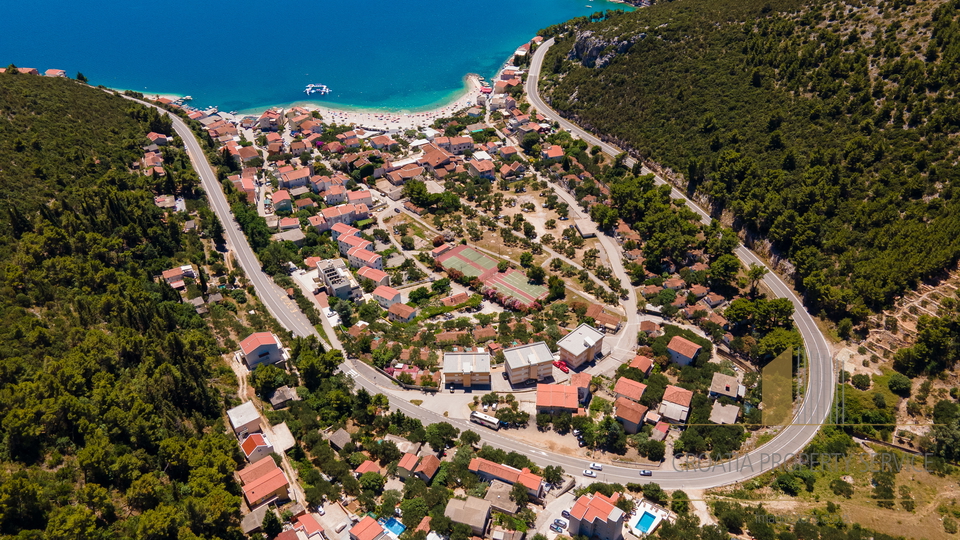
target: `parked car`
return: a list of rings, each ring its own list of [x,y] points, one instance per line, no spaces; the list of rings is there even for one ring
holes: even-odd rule
[[[568,522],[566,520],[557,518],[559,519],[555,519],[553,523],[558,526],[562,528],[566,528],[568,526]]]
[[[594,462],[595,463],[590,463],[589,468],[597,471],[601,471],[602,469],[602,465]]]
[[[401,212],[400,208],[394,208],[394,212],[396,213],[400,213]]]
[[[567,510],[563,510],[561,513],[562,516],[566,518],[570,518],[572,517],[569,511]]]
[[[316,508],[316,512],[321,516],[323,516],[325,515],[325,511],[322,506],[317,506]]]
[[[575,429],[572,432],[574,436],[579,438],[580,437],[582,433],[581,430]]]
[[[640,472],[640,476],[652,476],[652,471],[648,470],[641,470]]]
[[[487,404],[483,404],[483,412],[487,412],[488,408],[488,406]]]
[[[578,439],[578,446],[582,448],[582,446],[583,448],[586,444],[583,439]]]
[[[554,524],[551,524],[550,529],[552,531],[558,533],[562,533],[563,531],[564,530],[560,527]]]
[[[591,470],[583,470],[583,476],[587,477],[596,478],[597,476],[596,472],[595,472]]]

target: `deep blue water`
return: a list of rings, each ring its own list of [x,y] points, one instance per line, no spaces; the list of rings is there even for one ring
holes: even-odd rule
[[[79,70],[94,84],[153,93],[192,95],[196,106],[218,105],[222,110],[243,110],[304,100],[303,87],[309,83],[327,84],[334,92],[322,98],[311,96],[311,101],[331,105],[392,110],[415,110],[446,101],[463,90],[466,73],[492,76],[512,52],[546,26],[605,9],[630,9],[620,4],[595,0],[405,0],[303,1],[275,0],[200,0],[193,2],[148,2],[132,0],[52,0],[33,2],[20,0],[5,3],[4,29],[0,34],[0,65],[64,69],[72,78]]]

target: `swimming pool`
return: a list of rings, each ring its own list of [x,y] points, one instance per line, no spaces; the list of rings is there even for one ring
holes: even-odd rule
[[[400,536],[405,530],[405,526],[395,518],[391,517],[383,523],[384,527],[396,536]]]
[[[640,518],[636,526],[641,532],[645,534],[650,532],[652,526],[656,518],[654,514],[644,511],[643,515]]]

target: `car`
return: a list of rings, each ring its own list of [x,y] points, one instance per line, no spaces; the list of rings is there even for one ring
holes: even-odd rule
[[[497,409],[497,403],[492,403],[491,405],[491,409],[494,411],[498,410]]]
[[[401,212],[400,208],[394,208],[394,212],[396,213],[400,213]]]
[[[508,374],[504,371],[502,374],[503,379],[508,379]]]
[[[583,470],[582,474],[586,477],[596,478],[597,476],[596,472],[595,472],[591,470]]]
[[[562,528],[566,528],[568,526],[568,522],[566,520],[557,518],[559,519],[554,520],[553,524],[554,524]]]
[[[566,518],[570,518],[572,517],[569,511],[567,510],[563,510],[561,513],[562,516]]]
[[[483,404],[483,411],[486,412],[487,412],[488,408],[488,405],[487,404]]]
[[[322,506],[317,506],[316,511],[320,516],[324,516],[325,515],[325,511]]]
[[[563,529],[560,527],[554,524],[551,524],[550,529],[550,530],[554,532],[561,533],[563,532]]]
[[[582,448],[582,446],[583,448],[586,444],[583,439],[578,439],[578,446]]]
[[[640,472],[640,476],[652,476],[652,471],[648,470],[641,470]]]
[[[582,433],[581,430],[575,429],[571,432],[573,432],[573,435],[579,438]],[[329,309],[328,307],[327,309]]]
[[[602,469],[602,465],[594,462],[595,463],[590,463],[589,468],[597,471],[601,471]]]

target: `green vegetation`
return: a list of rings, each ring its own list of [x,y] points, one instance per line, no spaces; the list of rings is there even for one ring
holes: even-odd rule
[[[778,253],[788,256],[795,268],[796,283],[808,305],[837,320],[849,317],[860,323],[872,311],[888,305],[896,295],[956,261],[960,250],[960,214],[952,183],[958,177],[957,148],[950,142],[960,129],[956,103],[944,98],[957,92],[959,28],[957,2],[883,2],[727,0],[679,0],[590,23],[584,17],[545,31],[560,38],[544,60],[545,93],[559,111],[645,157],[683,173],[683,186],[709,198],[714,212],[733,211],[740,227],[769,238]],[[594,54],[571,55],[578,33],[589,30],[601,42]],[[595,57],[611,54],[605,67],[587,67]],[[587,36],[580,35],[580,51],[590,50]]]
[[[182,218],[172,216],[165,221],[153,201],[154,194],[175,192],[190,197],[196,193],[196,177],[186,166],[186,154],[172,147],[163,149],[167,177],[142,176],[128,170],[141,156],[149,130],[171,134],[169,122],[155,112],[108,93],[66,80],[11,74],[0,74],[0,163],[8,202],[0,214],[0,265],[3,269],[0,303],[3,343],[0,400],[0,535],[27,538],[88,538],[233,537],[238,534],[239,490],[231,475],[241,461],[236,441],[224,434],[221,412],[224,399],[212,382],[220,351],[202,319],[168,286],[152,278],[168,267],[188,262],[183,249],[193,242],[182,233]]]

